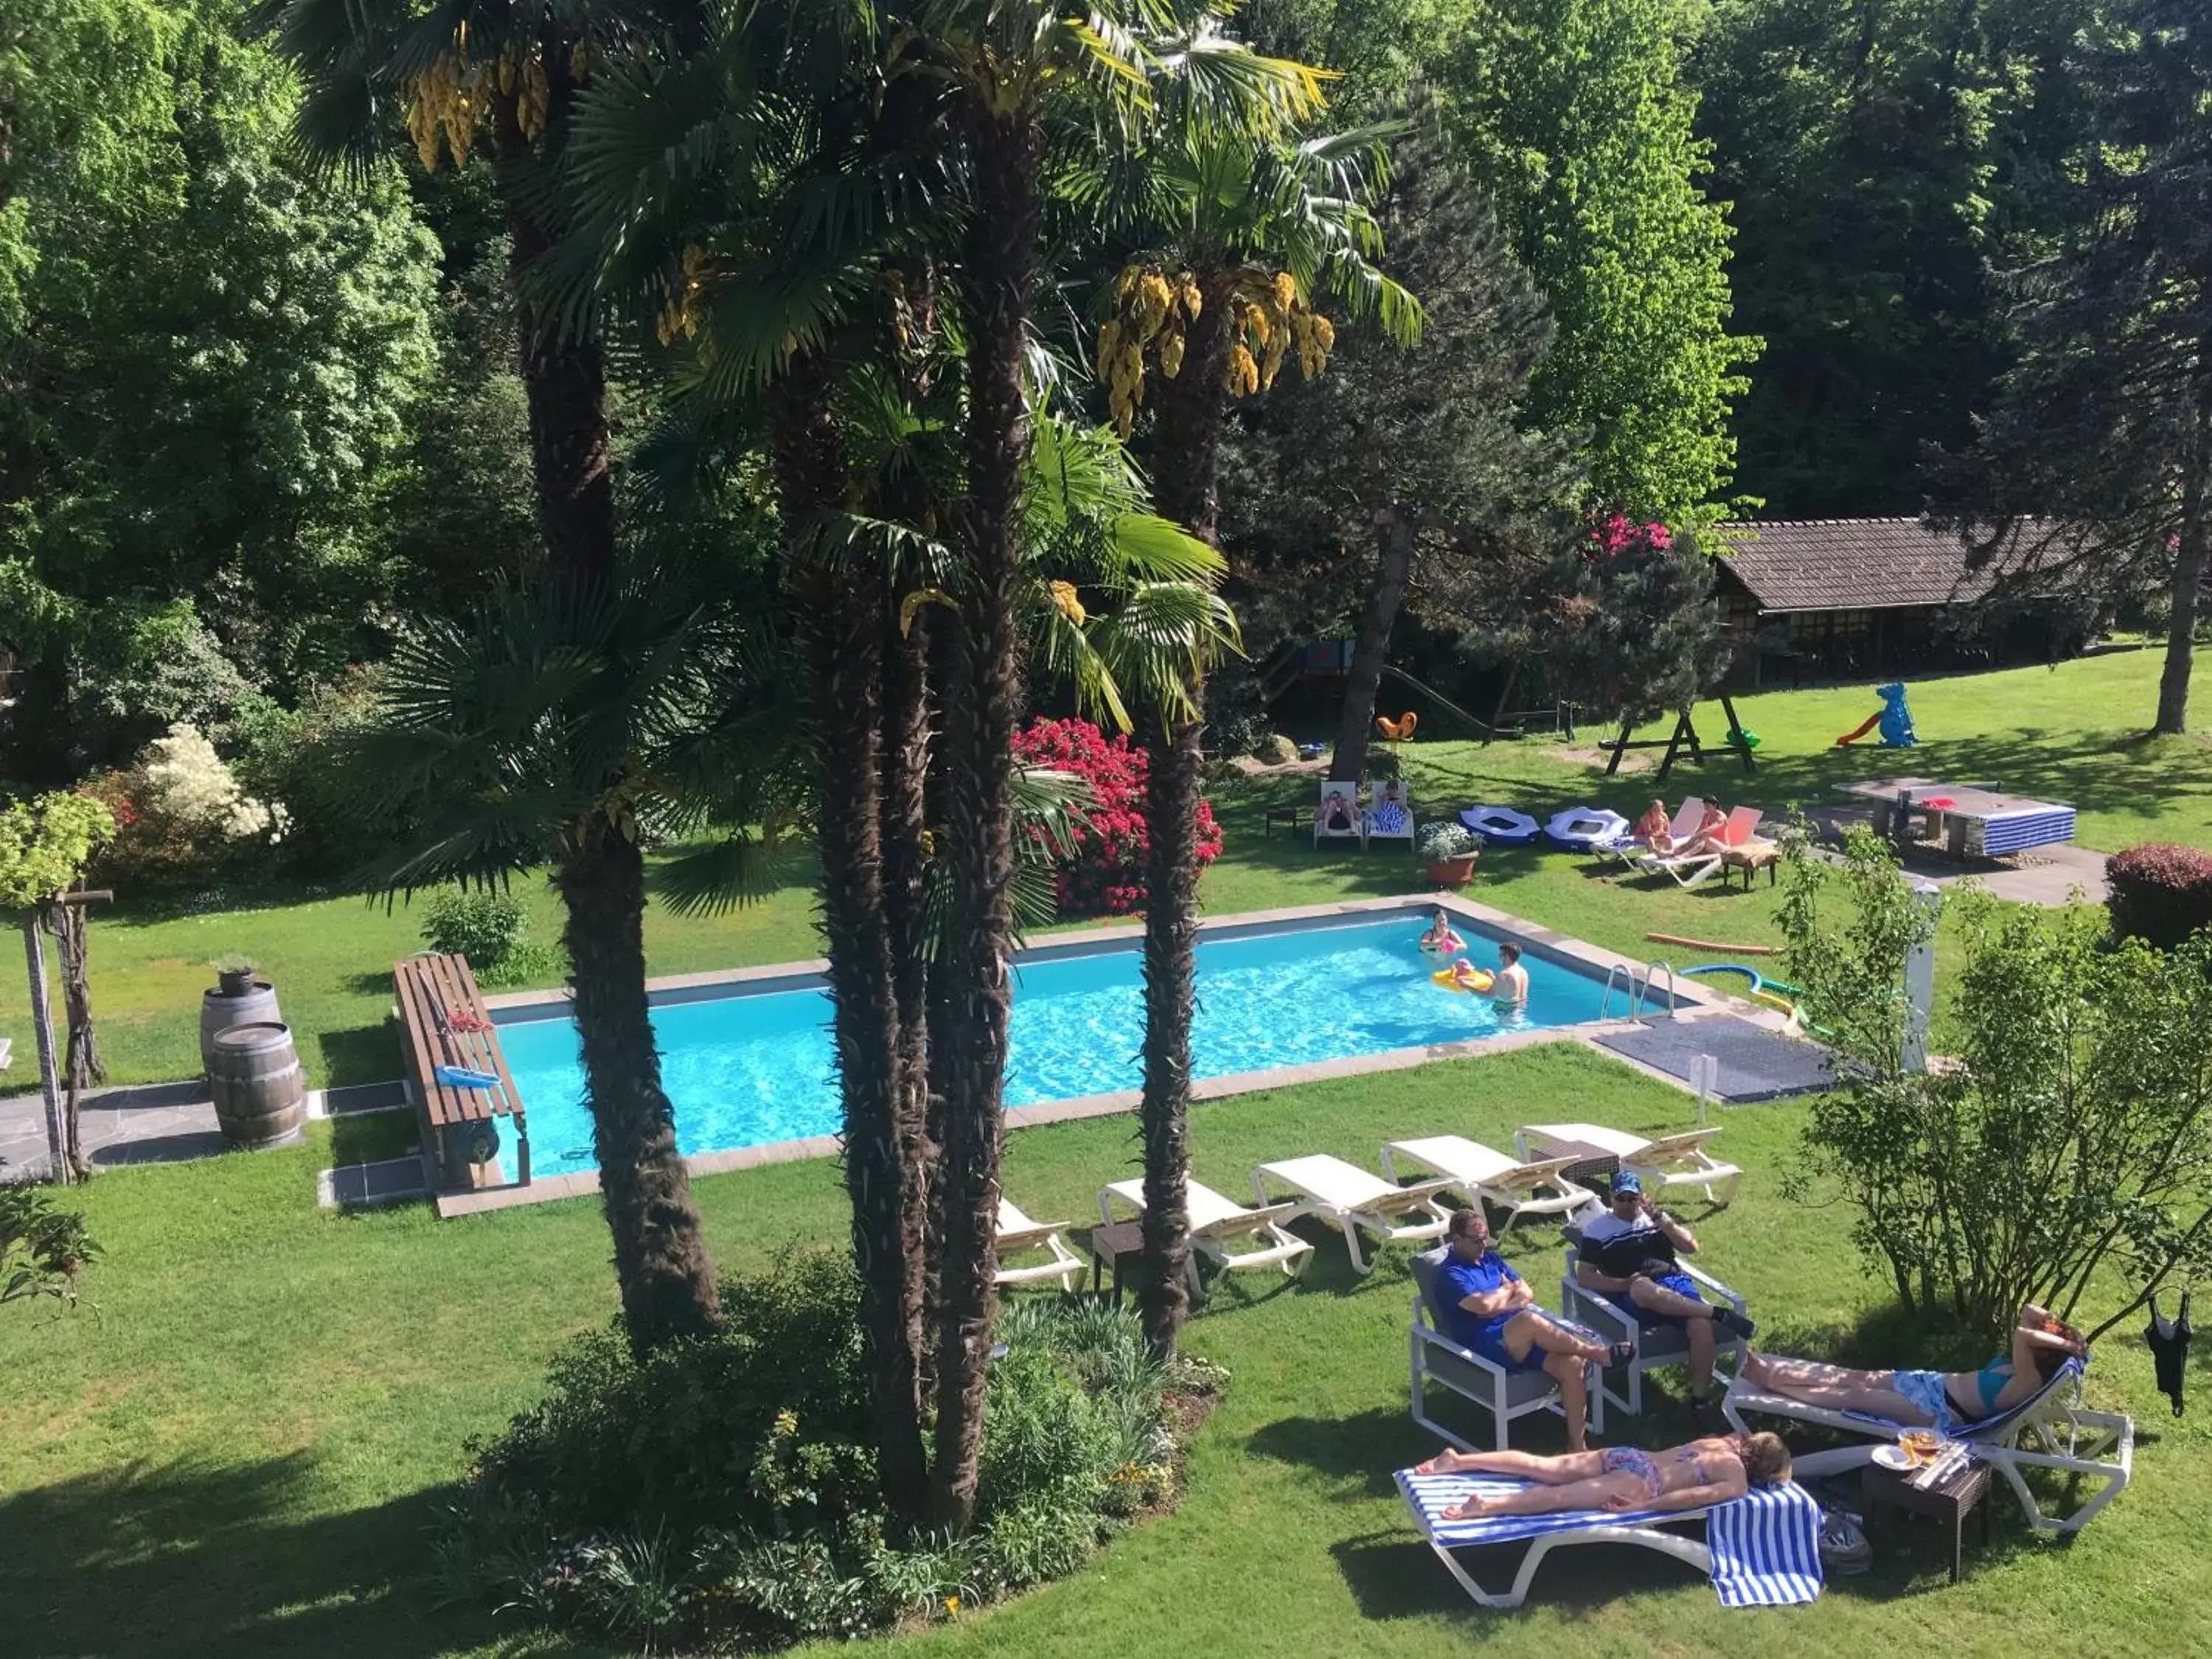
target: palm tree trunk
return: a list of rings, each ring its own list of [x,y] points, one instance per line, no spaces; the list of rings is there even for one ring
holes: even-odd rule
[[[717,1289],[661,1082],[645,985],[643,859],[636,845],[602,809],[572,826],[553,881],[567,908],[564,936],[574,965],[574,1005],[625,1325],[634,1348],[641,1353],[665,1340],[712,1330],[720,1317]],[[515,297],[539,521],[552,579],[599,589],[616,580],[617,546],[604,362],[596,343],[560,336],[526,299],[525,270],[550,246],[553,234],[529,211],[531,152],[515,125],[511,101],[495,112],[495,133],[512,244],[510,283]],[[568,96],[564,58],[549,65],[557,102]]]
[[[891,953],[890,983],[897,1025],[893,1061],[894,1116],[906,1178],[902,1186],[901,1231],[906,1257],[902,1322],[909,1334],[915,1357],[918,1395],[926,1411],[934,1369],[928,1364],[930,1209],[936,1150],[929,1127],[928,969],[925,909],[928,830],[927,802],[932,741],[926,619],[918,617],[903,637],[892,626],[884,707],[882,825],[884,932]]]
[[[902,1042],[884,890],[884,847],[879,804],[886,604],[882,588],[854,585],[847,572],[806,544],[814,515],[838,500],[845,475],[824,374],[811,358],[797,365],[774,401],[774,459],[784,520],[796,543],[788,557],[796,631],[809,676],[808,720],[817,774],[820,902],[843,1117],[844,1170],[882,1479],[889,1502],[915,1514],[925,1499],[927,1474],[918,1364],[920,1239],[908,1237],[908,1192],[915,1176],[900,1127],[897,1064]]]
[[[951,908],[947,927],[947,1028],[931,1031],[945,1091],[936,1458],[932,1504],[940,1523],[963,1531],[973,1518],[992,1317],[1002,1097],[1011,1001],[1013,754],[1024,682],[1016,610],[1020,478],[1030,439],[1023,369],[1040,216],[1036,186],[1043,145],[1033,108],[999,112],[977,95],[965,111],[977,195],[966,249],[967,500],[960,526],[966,555],[955,648],[958,683],[947,690]]]
[[[720,1318],[716,1284],[674,1133],[671,1104],[663,1091],[646,988],[641,927],[645,901],[642,854],[601,812],[575,828],[553,878],[567,911],[562,939],[574,963],[573,1002],[593,1122],[603,1206],[611,1233],[624,1322],[634,1350],[641,1354],[669,1340],[708,1334]]]
[[[1387,662],[1389,641],[1409,580],[1413,536],[1413,521],[1405,511],[1393,511],[1383,534],[1379,574],[1356,641],[1328,775],[1331,780],[1357,782],[1364,774],[1382,672]]]
[[[1160,1355],[1172,1354],[1188,1308],[1188,1137],[1198,905],[1198,816],[1204,776],[1203,720],[1172,711],[1158,711],[1147,722],[1147,893],[1144,958],[1146,1029],[1140,1115],[1146,1206],[1141,1223],[1145,1269],[1139,1305],[1148,1343]],[[1218,460],[1233,272],[1219,268],[1201,275],[1201,313],[1188,328],[1179,375],[1159,382],[1155,464],[1157,501],[1162,511],[1211,545],[1218,546]],[[1185,690],[1192,710],[1203,708],[1204,678],[1194,671]]]

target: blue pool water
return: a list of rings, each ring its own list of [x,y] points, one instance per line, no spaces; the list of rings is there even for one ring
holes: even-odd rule
[[[1197,953],[1196,1075],[1212,1077],[1480,1038],[1501,1030],[1501,1019],[1486,998],[1448,992],[1431,981],[1434,964],[1416,948],[1425,919],[1406,915],[1369,924],[1299,927],[1200,943]],[[682,1150],[688,1155],[834,1133],[840,1123],[825,993],[811,989],[729,996],[656,1006],[653,1017]],[[1134,947],[1021,964],[1017,971],[1006,1103],[1015,1107],[1140,1086],[1143,1029],[1139,952]],[[590,1164],[591,1133],[573,1022],[555,1018],[502,1024],[499,1036],[529,1115],[535,1160],[546,1171]],[[1603,988],[1597,979],[1528,956],[1528,1010],[1509,1018],[1512,1026],[1552,1026],[1598,1018]],[[1494,948],[1472,938],[1477,963],[1494,966]]]

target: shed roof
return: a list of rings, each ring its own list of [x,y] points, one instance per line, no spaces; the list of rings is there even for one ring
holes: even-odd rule
[[[1987,595],[2008,561],[2002,556],[1977,569],[1967,568],[1967,550],[1954,533],[1933,530],[1915,518],[1898,518],[1732,522],[1717,526],[1718,536],[1734,550],[1719,566],[1743,586],[1767,613],[1920,607],[1970,602]]]

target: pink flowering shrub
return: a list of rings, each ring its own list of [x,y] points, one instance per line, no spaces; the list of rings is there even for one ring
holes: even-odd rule
[[[1647,551],[1663,554],[1671,550],[1671,534],[1665,525],[1656,522],[1638,524],[1617,511],[1594,521],[1589,533],[1590,549],[1588,556],[1592,562],[1618,558],[1626,554]]]
[[[1126,915],[1143,910],[1147,896],[1146,868],[1150,843],[1144,817],[1148,771],[1147,755],[1121,735],[1109,739],[1098,727],[1085,720],[1037,720],[1014,738],[1015,754],[1024,764],[1066,772],[1087,781],[1093,799],[1079,814],[1085,823],[1074,847],[1057,849],[1058,908],[1067,916]],[[1208,802],[1200,802],[1198,862],[1201,869],[1219,856],[1222,834]]]

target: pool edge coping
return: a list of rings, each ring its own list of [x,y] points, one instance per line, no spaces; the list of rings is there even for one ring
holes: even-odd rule
[[[1686,1092],[1682,1081],[1597,1047],[1595,1037],[1635,1026],[1636,1020],[1616,1017],[1198,1079],[1190,1085],[1194,1103],[1510,1052],[1557,1042],[1573,1042]],[[1234,914],[1200,921],[1200,934],[1311,920],[1432,908],[1444,909],[1490,935],[1510,933],[1539,956],[1559,964],[1608,972],[1618,963],[1648,975],[1652,965],[1452,893],[1433,891]],[[510,1183],[434,1195],[441,1219],[595,1194],[600,1190],[599,1172],[592,1170],[536,1179],[526,1187]],[[702,1153],[684,1159],[692,1178],[837,1156],[843,1150],[836,1135],[819,1135]],[[701,993],[731,986],[791,981],[793,989],[826,971],[827,960],[819,959],[647,979],[647,992]],[[1133,1112],[1141,1102],[1140,1090],[1122,1090],[1004,1109],[1008,1131]],[[1058,931],[1037,937],[1017,958],[1087,954],[1081,945],[1113,946],[1143,939],[1143,923]],[[1692,1018],[1732,1014],[1779,1029],[1781,1018],[1755,1005],[1693,981],[1676,983],[1676,1004]],[[485,997],[487,1009],[564,1006],[569,992],[525,991]]]

